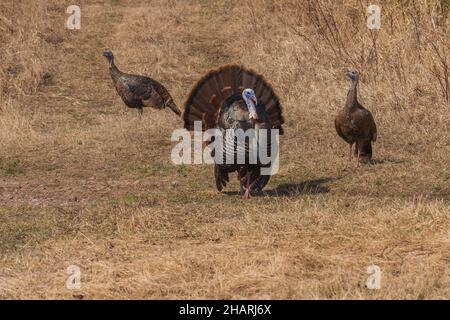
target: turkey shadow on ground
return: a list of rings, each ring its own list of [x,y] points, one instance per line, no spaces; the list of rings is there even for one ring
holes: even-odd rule
[[[361,164],[368,165],[375,165],[382,164],[390,162],[391,161],[381,159],[377,159],[375,160],[373,159],[365,163],[363,163]]]
[[[376,165],[389,164],[401,164],[406,162],[404,160],[388,159],[371,159],[370,161],[366,162],[361,162],[360,164],[360,168],[363,168],[364,166],[368,166],[368,167]],[[349,169],[355,168],[353,167],[357,164],[356,163],[353,159],[353,163],[350,167],[346,167],[342,170],[345,171],[346,171]]]
[[[405,162],[404,160],[386,159],[373,159],[367,164],[372,165],[384,164],[388,163],[395,164],[400,164]]]
[[[281,197],[298,196],[296,195],[308,194],[310,195],[327,193],[331,190],[323,184],[340,179],[340,177],[336,178],[324,178],[309,180],[297,183],[287,183],[281,184],[274,189],[266,190],[258,194],[254,194],[253,196],[258,196]],[[230,195],[239,195],[240,193],[236,191],[226,191],[225,194]]]
[[[338,178],[320,178],[318,179],[308,180],[297,183],[289,183],[281,184],[275,188],[271,190],[263,191],[262,195],[267,196],[275,197],[286,196],[295,196],[305,194],[320,194],[327,193],[331,190],[329,188],[323,185],[324,184],[335,180]]]

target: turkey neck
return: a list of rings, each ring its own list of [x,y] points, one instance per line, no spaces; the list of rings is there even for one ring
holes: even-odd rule
[[[113,57],[110,61],[109,65],[110,73],[113,79],[122,75],[121,71],[117,68],[114,62],[114,61]]]
[[[357,90],[358,80],[354,80],[349,90],[347,95],[346,108],[347,110],[351,110],[356,108],[357,104]]]

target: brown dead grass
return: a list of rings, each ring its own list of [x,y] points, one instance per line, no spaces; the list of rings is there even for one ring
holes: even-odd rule
[[[382,2],[382,30],[369,32],[365,27],[365,2],[355,1],[215,1],[154,1],[103,0],[81,2],[82,30],[70,32],[64,29],[65,6],[56,1],[5,2],[1,4],[0,29],[14,28],[2,35],[1,61],[0,150],[0,298],[156,298],[390,299],[444,299],[449,297],[450,142],[450,106],[445,96],[446,67],[450,50],[448,6],[445,1],[413,2],[406,6],[396,2]],[[170,132],[183,124],[168,111],[145,110],[141,123],[133,110],[126,110],[113,90],[104,58],[100,54],[105,47],[114,50],[118,66],[124,71],[148,74],[166,84],[180,107],[193,84],[209,69],[225,63],[242,63],[263,73],[274,85],[283,103],[287,123],[282,142],[280,173],[271,179],[266,195],[245,202],[234,193],[239,187],[234,180],[223,194],[216,193],[210,166],[173,166],[170,160]],[[347,148],[334,132],[333,116],[344,103],[348,84],[342,71],[349,66],[361,70],[360,101],[373,112],[381,134],[374,147],[376,163],[353,172],[345,157]],[[67,266],[77,264],[82,270],[82,290],[66,290]],[[368,265],[376,264],[382,269],[382,289],[365,289]]]
[[[44,1],[18,1],[7,0],[0,3],[0,41],[2,44],[0,51],[0,56],[2,63],[0,70],[0,83],[1,93],[14,96],[18,94],[32,94],[40,84],[44,83],[46,79],[45,72],[48,64],[44,56],[49,49],[45,44],[49,42],[50,35],[45,36],[42,32],[45,28],[46,22],[46,6]]]

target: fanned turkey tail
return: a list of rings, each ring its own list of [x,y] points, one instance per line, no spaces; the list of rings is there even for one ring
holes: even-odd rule
[[[265,80],[263,76],[251,70],[238,65],[226,65],[217,69],[209,71],[205,76],[198,81],[191,91],[185,104],[185,108],[183,117],[185,129],[193,130],[194,126],[194,121],[202,121],[204,131],[216,126],[222,103],[229,97],[237,93],[241,94],[245,88],[249,88],[253,89],[257,98],[259,103],[264,106],[273,128],[279,129],[280,134],[283,134],[282,124],[284,123],[280,102],[271,85]]]

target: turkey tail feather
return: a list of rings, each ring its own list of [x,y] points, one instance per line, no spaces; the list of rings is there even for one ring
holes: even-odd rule
[[[178,107],[171,98],[166,104],[174,113],[181,117],[181,111]]]
[[[186,101],[184,113],[183,117],[184,121],[184,127],[191,131],[194,127],[194,121],[206,121],[209,119],[217,119],[216,115],[219,114],[220,108],[224,100],[234,94],[241,93],[243,89],[250,88],[254,90],[259,103],[264,106],[270,120],[272,124],[272,128],[279,128],[282,135],[282,125],[284,121],[282,114],[282,109],[278,97],[270,84],[266,81],[264,77],[254,71],[238,65],[225,65],[221,67],[210,71],[195,84]],[[216,126],[213,120],[211,123],[203,123],[203,128],[205,129]]]

